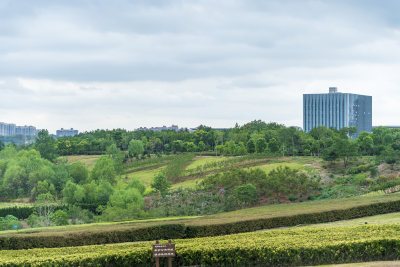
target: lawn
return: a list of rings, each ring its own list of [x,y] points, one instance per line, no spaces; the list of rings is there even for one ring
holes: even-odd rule
[[[228,159],[228,157],[223,157],[205,156],[197,156],[192,163],[189,164],[186,168],[186,170],[195,169],[200,166],[204,166],[203,165],[215,162],[219,162]]]
[[[173,184],[171,188],[174,189],[181,188],[195,188],[197,184],[201,182],[203,179],[204,178],[200,178],[198,179],[192,179],[184,181],[179,183]]]
[[[379,224],[396,223],[400,223],[400,212],[395,212],[397,213],[391,213],[380,215],[364,217],[356,219],[339,221],[327,223],[304,226],[308,228],[313,227],[311,228],[318,227],[327,227],[346,226],[365,225],[366,223],[369,224]]]
[[[68,163],[78,162],[76,161],[82,162],[90,171],[94,167],[97,160],[101,155],[77,155],[75,156],[68,156],[64,157],[68,160]]]
[[[267,173],[274,169],[275,169],[278,167],[287,167],[296,169],[300,170],[304,169],[304,165],[300,163],[294,162],[284,162],[280,163],[273,163],[257,166],[251,167],[251,169],[257,168],[261,169]]]
[[[128,174],[123,175],[123,177],[133,178],[131,177],[133,177],[141,181],[146,187],[150,187],[151,182],[152,182],[155,175],[165,169],[165,166],[159,168],[146,170],[134,172],[132,172]]]

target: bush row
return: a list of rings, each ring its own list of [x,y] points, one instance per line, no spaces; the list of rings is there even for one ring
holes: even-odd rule
[[[5,207],[0,209],[0,217],[4,217],[8,215],[12,215],[18,218],[19,219],[25,219],[29,217],[33,212],[34,211],[34,207],[32,206],[13,206],[11,207]]]
[[[164,224],[153,226],[120,230],[118,229],[105,231],[81,232],[70,232],[65,236],[47,234],[45,235],[32,235],[28,234],[8,235],[0,236],[0,249],[12,250],[34,248],[76,246],[115,243],[163,239],[188,238],[215,236],[249,232],[265,229],[269,229],[304,224],[311,224],[329,222],[375,215],[399,211],[400,209],[400,200],[388,202],[372,204],[345,209],[287,216],[249,220],[227,223],[204,225]]]
[[[141,228],[135,228],[123,230],[117,230],[70,233],[62,236],[60,235],[49,235],[46,233],[45,235],[35,234],[31,235],[23,233],[19,234],[0,236],[0,250],[12,250],[36,248],[55,247],[82,246],[87,245],[104,244],[130,242],[148,240],[175,238],[184,238],[185,230],[185,226],[182,224],[165,224]]]
[[[341,220],[345,220],[376,215],[400,211],[400,200],[387,202],[370,204],[344,209],[343,209],[294,215],[269,218],[265,218],[218,224],[209,225],[187,226],[185,236],[188,238],[212,236],[222,235],[255,231],[264,229],[268,229],[306,224],[312,224],[330,222]]]
[[[392,225],[366,225],[351,227],[305,228],[240,234],[228,236],[175,240],[177,256],[173,261],[175,266],[283,266],[312,265],[383,260],[394,260],[400,258],[400,225],[390,224]],[[128,244],[119,244],[108,246],[90,246],[78,248],[72,247],[49,249],[39,249],[15,251],[0,251],[0,266],[134,266],[154,266],[154,260],[152,256],[151,247],[152,242],[141,242]]]

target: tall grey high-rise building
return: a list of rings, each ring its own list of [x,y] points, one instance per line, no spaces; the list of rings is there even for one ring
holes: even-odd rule
[[[370,96],[347,93],[342,93],[338,92],[336,87],[329,87],[329,93],[323,94],[303,94],[303,125],[304,131],[308,132],[313,128],[320,126],[324,126],[330,128],[340,129],[344,127],[357,127],[357,133],[364,131],[371,132],[372,130],[372,97]]]

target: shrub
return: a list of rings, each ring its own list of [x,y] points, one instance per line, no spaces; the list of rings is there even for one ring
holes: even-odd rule
[[[237,186],[232,190],[232,195],[234,196],[236,201],[238,202],[238,206],[247,206],[253,204],[255,204],[257,200],[257,188],[252,184],[247,184],[243,185]]]
[[[62,210],[57,210],[52,214],[50,215],[50,219],[51,223],[57,225],[57,226],[68,225],[68,216],[66,212]]]

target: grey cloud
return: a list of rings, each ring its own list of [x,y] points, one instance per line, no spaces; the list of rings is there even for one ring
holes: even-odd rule
[[[0,94],[9,101],[0,108],[0,121],[20,121],[25,118],[40,127],[52,129],[71,126],[85,129],[123,127],[130,128],[175,123],[190,127],[203,123],[218,127],[233,126],[235,121],[242,122],[258,119],[301,125],[301,94],[305,92],[324,92],[328,86],[337,85],[362,93],[372,94],[377,86],[396,97],[399,67],[396,63],[400,56],[399,19],[395,16],[399,6],[398,1],[327,1],[304,0],[264,1],[249,0],[219,1],[204,0],[190,1],[137,1],[119,0],[111,2],[105,0],[91,1],[87,0],[51,1],[8,0],[0,2],[0,79],[5,81],[0,87]],[[380,119],[393,122],[398,114],[390,114],[385,107],[380,108],[374,108]],[[375,98],[385,102],[384,96]]]

